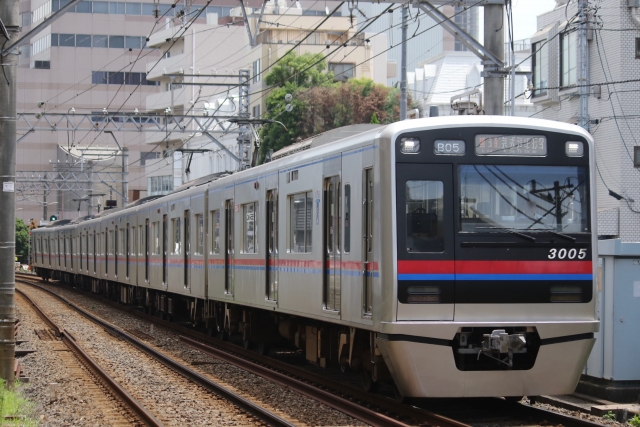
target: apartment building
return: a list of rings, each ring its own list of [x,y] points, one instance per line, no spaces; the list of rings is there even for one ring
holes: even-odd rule
[[[220,118],[210,123],[209,136],[197,133],[168,135],[160,134],[149,134],[145,141],[150,147],[161,146],[155,151],[190,149],[211,150],[205,153],[187,154],[174,151],[161,167],[145,172],[159,182],[172,183],[173,189],[185,182],[210,174],[238,170],[237,157],[242,157],[237,141],[239,127],[225,125],[225,117],[238,116],[241,99],[238,88],[240,70],[247,70],[249,78],[249,116],[258,119],[264,114],[267,89],[264,78],[272,65],[293,48],[297,54],[309,53],[324,55],[338,48],[336,53],[327,58],[328,69],[334,71],[337,81],[345,81],[350,78],[366,77],[385,85],[387,80],[386,34],[357,33],[357,21],[338,12],[319,25],[326,17],[325,4],[314,9],[315,3],[287,6],[286,2],[281,1],[266,5],[262,19],[259,8],[247,8],[248,21],[253,33],[258,29],[253,47],[250,42],[241,8],[236,8],[223,20],[210,19],[206,24],[193,26],[190,31],[182,32],[179,26],[170,26],[150,38],[149,45],[168,52],[157,64],[149,62],[147,80],[159,82],[162,92],[147,97],[146,107],[148,111],[159,112],[172,111],[176,113],[189,112],[202,116],[205,123],[210,115]],[[158,191],[169,192],[171,185],[167,186]],[[330,10],[337,6],[337,2],[326,6]]]
[[[223,18],[238,4],[233,0],[213,0],[205,10],[200,10],[206,2],[197,0],[183,14],[181,4],[171,8],[172,1],[83,1],[22,46],[18,70],[18,113],[85,115],[98,130],[105,119],[104,112],[145,112],[146,97],[164,90],[157,81],[146,79],[148,63],[157,62],[165,53],[149,45],[146,40],[152,34],[173,23],[179,25],[200,13],[195,25],[207,22],[207,15]],[[54,171],[54,165],[66,164],[66,170],[80,170],[88,166],[89,160],[101,163],[110,151],[114,170],[121,164],[119,145],[128,148],[128,199],[132,201],[145,196],[151,184],[145,175],[145,167],[156,160],[153,148],[145,144],[146,134],[140,132],[114,132],[113,134],[91,131],[36,131],[27,133],[23,123],[18,124],[17,171]],[[56,214],[58,218],[74,218],[87,213],[87,202],[79,203],[72,199],[87,198],[88,192],[103,193],[102,200],[111,197],[121,206],[122,185],[96,179],[90,189],[86,183],[72,189],[57,191],[53,183],[30,184],[28,190],[20,191],[21,184],[17,184],[17,218],[42,218],[44,203],[48,205],[48,215]],[[24,33],[67,4],[68,0],[20,0],[22,30]],[[93,200],[95,214],[98,199]]]
[[[623,241],[640,242],[640,164],[634,161],[635,146],[640,145],[640,123],[637,116],[639,106],[637,94],[640,88],[640,18],[627,0],[604,0],[591,11],[594,23],[589,26],[588,36],[589,58],[589,101],[590,131],[596,141],[598,229],[600,236],[620,237]],[[538,32],[531,37],[533,56],[533,91],[532,102],[542,109],[535,117],[577,123],[579,100],[577,96],[578,32],[577,7],[574,1],[567,4],[563,1],[553,10],[538,16]],[[623,198],[610,196],[610,190]],[[616,84],[610,82],[628,81],[632,82]]]

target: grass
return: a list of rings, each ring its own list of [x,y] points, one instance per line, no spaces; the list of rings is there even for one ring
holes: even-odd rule
[[[19,383],[17,381],[15,386],[12,390],[5,387],[4,381],[0,380],[0,426],[5,427],[13,426],[18,427],[34,427],[39,424],[33,412],[33,404],[20,395],[18,388]]]

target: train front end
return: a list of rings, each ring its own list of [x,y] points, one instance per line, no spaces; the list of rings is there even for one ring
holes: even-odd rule
[[[390,159],[388,171],[382,170],[380,182],[382,194],[389,193],[389,210],[382,205],[382,224],[392,220],[396,227],[381,234],[395,244],[381,246],[381,260],[391,260],[382,273],[382,300],[394,299],[395,303],[380,320],[376,341],[402,396],[410,397],[530,396],[573,393],[592,347],[599,325],[595,311],[597,291],[594,266],[596,250],[593,142],[589,134],[575,126],[541,120],[487,116],[456,116],[412,121],[390,126],[380,138],[380,159]]]

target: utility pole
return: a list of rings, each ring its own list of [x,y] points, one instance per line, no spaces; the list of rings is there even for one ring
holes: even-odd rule
[[[486,4],[484,7],[484,47],[496,57],[503,62],[504,56],[504,5]],[[498,69],[494,62],[486,60],[483,63],[486,75],[484,77],[485,99],[484,104],[486,115],[504,115],[504,75],[496,72]]]
[[[15,195],[17,114],[16,110],[17,92],[17,71],[18,55],[17,48],[3,54],[0,65],[4,74],[0,78],[0,181],[2,181],[2,191],[0,195],[0,350],[0,376],[10,388],[14,381],[15,343]],[[2,0],[0,4],[0,18],[1,24],[0,39],[3,44],[11,45],[17,40],[20,29],[19,18],[19,0]]]
[[[588,16],[587,14],[588,0],[578,0],[578,8],[580,16],[580,22],[578,36],[578,47],[579,51],[578,58],[578,80],[579,106],[578,125],[589,132],[589,114],[588,110],[589,94],[589,52],[587,36],[587,26]]]
[[[401,80],[400,87],[401,91],[400,108],[400,120],[405,120],[407,113],[407,39],[408,17],[408,10],[409,6],[405,3],[402,8],[402,34],[401,57]]]

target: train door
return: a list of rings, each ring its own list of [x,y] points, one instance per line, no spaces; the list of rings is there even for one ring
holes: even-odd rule
[[[266,276],[266,299],[277,302],[278,280],[277,261],[278,257],[277,238],[278,234],[277,199],[277,195],[276,190],[268,190],[266,198],[266,227],[267,225],[266,235],[268,240],[267,244],[265,268],[267,273]]]
[[[233,272],[234,250],[234,203],[233,199],[225,201],[225,277],[225,293],[232,294],[233,292]]]
[[[119,238],[119,232],[122,230],[117,227],[119,226],[115,226],[115,231],[113,235],[114,242],[110,243],[113,245],[114,263],[114,277],[117,278],[118,274],[118,268],[120,248],[121,242]]]
[[[184,226],[183,234],[184,238],[183,259],[183,275],[184,287],[188,289],[189,287],[189,278],[190,244],[190,210],[184,210]]]
[[[398,164],[396,184],[397,199],[398,271],[398,320],[453,320],[454,313],[455,277],[454,245],[453,172],[452,165]]]
[[[145,221],[144,234],[143,238],[144,240],[144,245],[145,267],[145,282],[149,283],[149,268],[150,246],[150,236],[149,238],[150,225],[148,217]]]
[[[324,193],[324,225],[323,229],[324,239],[324,306],[326,310],[340,311],[341,281],[341,198],[341,190],[340,178],[337,176],[325,178]]]
[[[167,261],[168,251],[168,219],[165,213],[162,220],[162,284],[167,287],[168,283],[168,265]]]
[[[363,314],[367,316],[371,316],[373,309],[373,279],[376,269],[374,264],[373,247],[373,193],[373,187],[374,183],[373,178],[373,169],[369,168],[364,170],[363,177],[363,194],[362,227],[363,243],[362,247],[363,259],[363,307]]]
[[[125,243],[124,241],[125,249],[124,247],[125,253],[125,266],[126,270],[125,275],[126,279],[129,279],[130,273],[130,257],[131,253],[130,248],[130,224],[128,223],[126,224],[125,235]]]
[[[85,235],[85,239],[86,257],[86,269],[85,269],[88,274],[89,271],[89,255],[90,251],[89,246],[89,231],[87,231]]]

